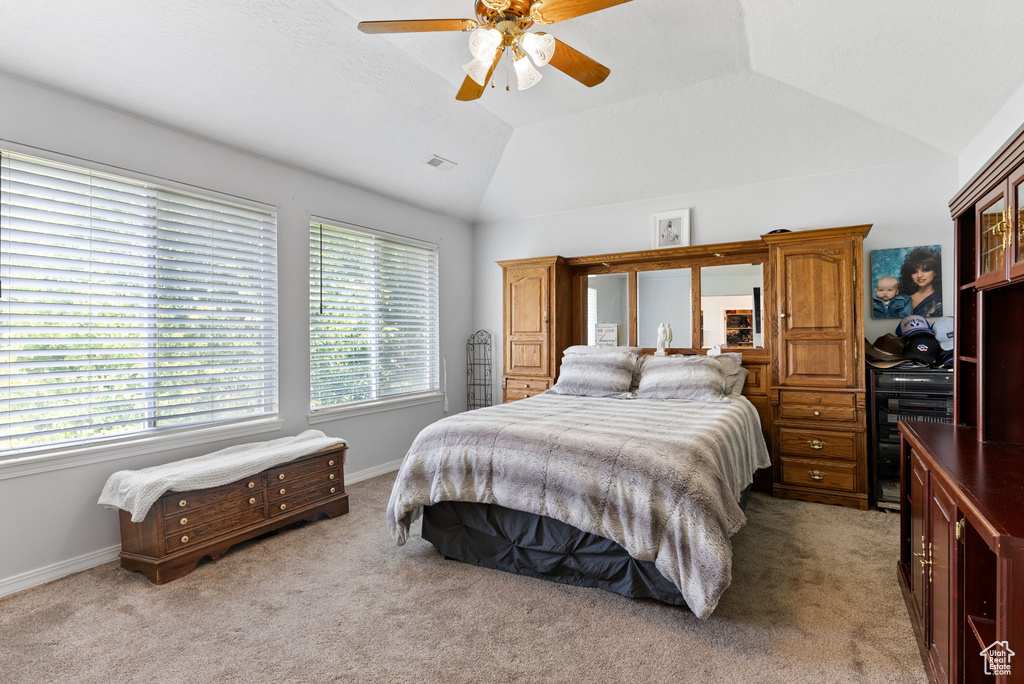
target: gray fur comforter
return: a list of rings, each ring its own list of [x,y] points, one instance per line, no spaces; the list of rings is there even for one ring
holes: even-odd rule
[[[419,434],[402,464],[387,509],[388,527],[400,546],[406,542],[410,524],[422,514],[422,507],[442,501],[466,501],[495,504],[556,519],[621,544],[635,559],[653,561],[658,570],[676,585],[694,613],[703,619],[711,614],[731,580],[731,537],[746,521],[738,502],[756,470],[771,465],[755,408],[744,398],[731,398],[723,404],[691,401],[573,397],[546,393],[533,398],[456,415],[431,424]]]

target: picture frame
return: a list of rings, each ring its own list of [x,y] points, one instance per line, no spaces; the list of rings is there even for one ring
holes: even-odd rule
[[[618,324],[599,323],[595,325],[596,333],[596,346],[618,346],[619,328]]]
[[[691,237],[691,212],[690,208],[655,213],[652,218],[653,237],[652,248],[656,249],[689,246]]]
[[[872,299],[872,318],[901,319],[910,315],[919,315],[929,318],[943,317],[942,284],[942,245],[928,245],[912,247],[877,249],[871,251],[871,278],[868,285]]]

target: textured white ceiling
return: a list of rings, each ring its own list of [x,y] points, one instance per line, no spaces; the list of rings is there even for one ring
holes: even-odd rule
[[[366,36],[355,29],[359,20],[471,17],[473,0],[165,0],[0,0],[0,69],[4,72],[284,162],[468,220],[527,215],[815,173],[949,156],[958,152],[1024,79],[1024,42],[1011,40],[1024,29],[1018,0],[785,0],[640,0],[548,27],[547,31],[611,68],[607,82],[590,90],[547,66],[541,84],[526,92],[489,89],[476,104],[454,101],[468,55],[465,33]],[[425,165],[434,153],[460,164],[448,174]]]
[[[1011,37],[1024,34],[1024,6],[1017,0],[768,0],[743,0],[753,70],[847,107],[881,123],[914,136],[955,156],[1024,80],[1024,42]]]

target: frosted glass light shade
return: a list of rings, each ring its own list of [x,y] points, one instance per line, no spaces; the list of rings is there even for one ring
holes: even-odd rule
[[[514,66],[518,83],[518,90],[522,91],[527,89],[539,82],[542,78],[541,73],[535,69],[528,58],[524,56],[514,61]]]
[[[549,62],[553,55],[556,48],[556,42],[554,37],[546,33],[525,33],[521,39],[521,44],[523,49],[533,60],[537,67],[544,67]]]
[[[487,75],[493,62],[493,53],[492,57],[486,61],[474,58],[472,61],[464,65],[463,68],[469,77],[481,86],[486,86]]]
[[[469,46],[471,54],[478,60],[492,62],[494,58],[497,48],[501,45],[503,38],[503,34],[496,29],[490,28],[478,28],[470,32],[469,41]]]

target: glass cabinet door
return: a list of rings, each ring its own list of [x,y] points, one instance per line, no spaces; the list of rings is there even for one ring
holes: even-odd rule
[[[1010,218],[1011,224],[1009,228],[1012,232],[1008,242],[1011,246],[1010,263],[1010,277],[1014,279],[1024,278],[1024,166],[1010,177],[1010,199],[1011,203]]]
[[[1007,274],[1006,256],[1007,246],[1007,239],[1010,234],[1010,227],[1007,221],[1008,214],[1005,187],[1001,187],[979,202],[978,223],[978,275],[976,283],[978,287],[1005,281]]]

